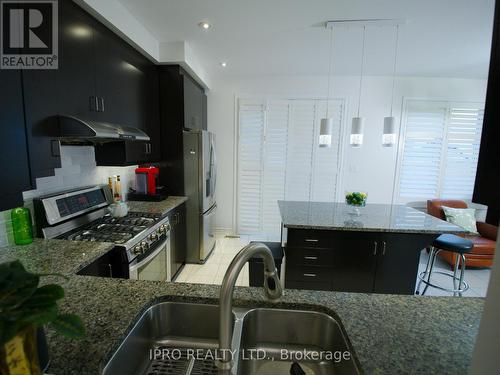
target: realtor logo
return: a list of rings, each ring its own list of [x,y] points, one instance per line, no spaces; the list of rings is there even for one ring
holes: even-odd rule
[[[37,1],[1,0],[0,7],[1,36],[0,41],[0,69],[58,69],[58,24],[57,1]]]

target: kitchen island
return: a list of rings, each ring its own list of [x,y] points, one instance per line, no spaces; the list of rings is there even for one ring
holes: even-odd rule
[[[453,375],[466,374],[469,366],[483,308],[484,298],[417,297],[413,296],[286,290],[284,296],[276,303],[267,302],[261,289],[240,287],[235,290],[234,306],[255,307],[262,306],[319,311],[330,315],[339,321],[348,337],[356,359],[365,375],[378,374],[430,374]],[[68,276],[68,280],[52,277],[44,278],[45,283],[58,282],[65,288],[65,298],[60,302],[61,311],[79,314],[86,326],[87,336],[82,340],[71,340],[57,335],[50,329],[46,329],[51,360],[48,373],[56,375],[99,375],[104,364],[143,312],[150,306],[161,301],[178,301],[217,304],[220,288],[214,285],[190,284],[127,280],[75,275],[77,271],[111,249],[113,245],[104,243],[36,239],[32,244],[24,246],[10,246],[0,248],[0,262],[18,259],[32,272],[59,272]]]
[[[359,214],[352,207],[342,203],[287,201],[278,201],[282,222],[282,243],[285,248],[286,263],[285,284],[287,288],[334,291],[404,294],[414,294],[420,254],[421,250],[430,245],[440,234],[447,233],[456,234],[465,233],[464,229],[415,209],[401,205],[370,204],[359,208]]]

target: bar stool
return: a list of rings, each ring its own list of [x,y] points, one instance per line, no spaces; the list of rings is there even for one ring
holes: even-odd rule
[[[463,292],[467,291],[469,287],[468,283],[464,280],[464,275],[466,264],[466,259],[464,254],[472,251],[473,245],[472,241],[455,235],[447,234],[443,234],[436,239],[432,244],[430,251],[429,258],[427,263],[426,270],[418,275],[419,281],[417,288],[416,294],[420,294],[420,287],[423,282],[425,287],[422,293],[423,296],[429,286],[435,288],[452,293],[455,297],[457,294],[461,297]],[[453,274],[442,271],[434,271],[433,269],[435,260],[438,253],[443,250],[456,253],[455,265]],[[447,288],[431,283],[431,277],[433,273],[440,274],[451,277],[453,280],[453,289]],[[460,263],[460,276],[458,276],[458,269]]]

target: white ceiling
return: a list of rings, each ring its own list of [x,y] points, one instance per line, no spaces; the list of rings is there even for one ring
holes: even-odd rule
[[[328,73],[328,49],[329,33],[321,24],[327,20],[385,18],[407,19],[408,23],[400,28],[398,70],[398,75],[480,78],[487,78],[493,18],[494,0],[147,0],[119,0],[159,42],[186,41],[211,75],[324,75]],[[369,27],[366,31],[365,73],[375,75],[392,74],[395,33],[394,27]],[[342,29],[335,30],[333,68],[334,74],[358,75],[360,67],[362,28]],[[214,26],[206,32],[196,25],[203,20],[209,21]],[[220,61],[227,61],[228,66],[223,69],[220,65]]]

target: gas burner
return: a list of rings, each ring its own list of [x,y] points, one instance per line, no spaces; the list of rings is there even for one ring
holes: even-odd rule
[[[159,214],[132,212],[121,218],[114,218],[110,215],[106,215],[90,223],[65,237],[67,240],[82,241],[90,241],[111,242],[117,244],[125,244],[125,243],[146,230],[162,218]]]

